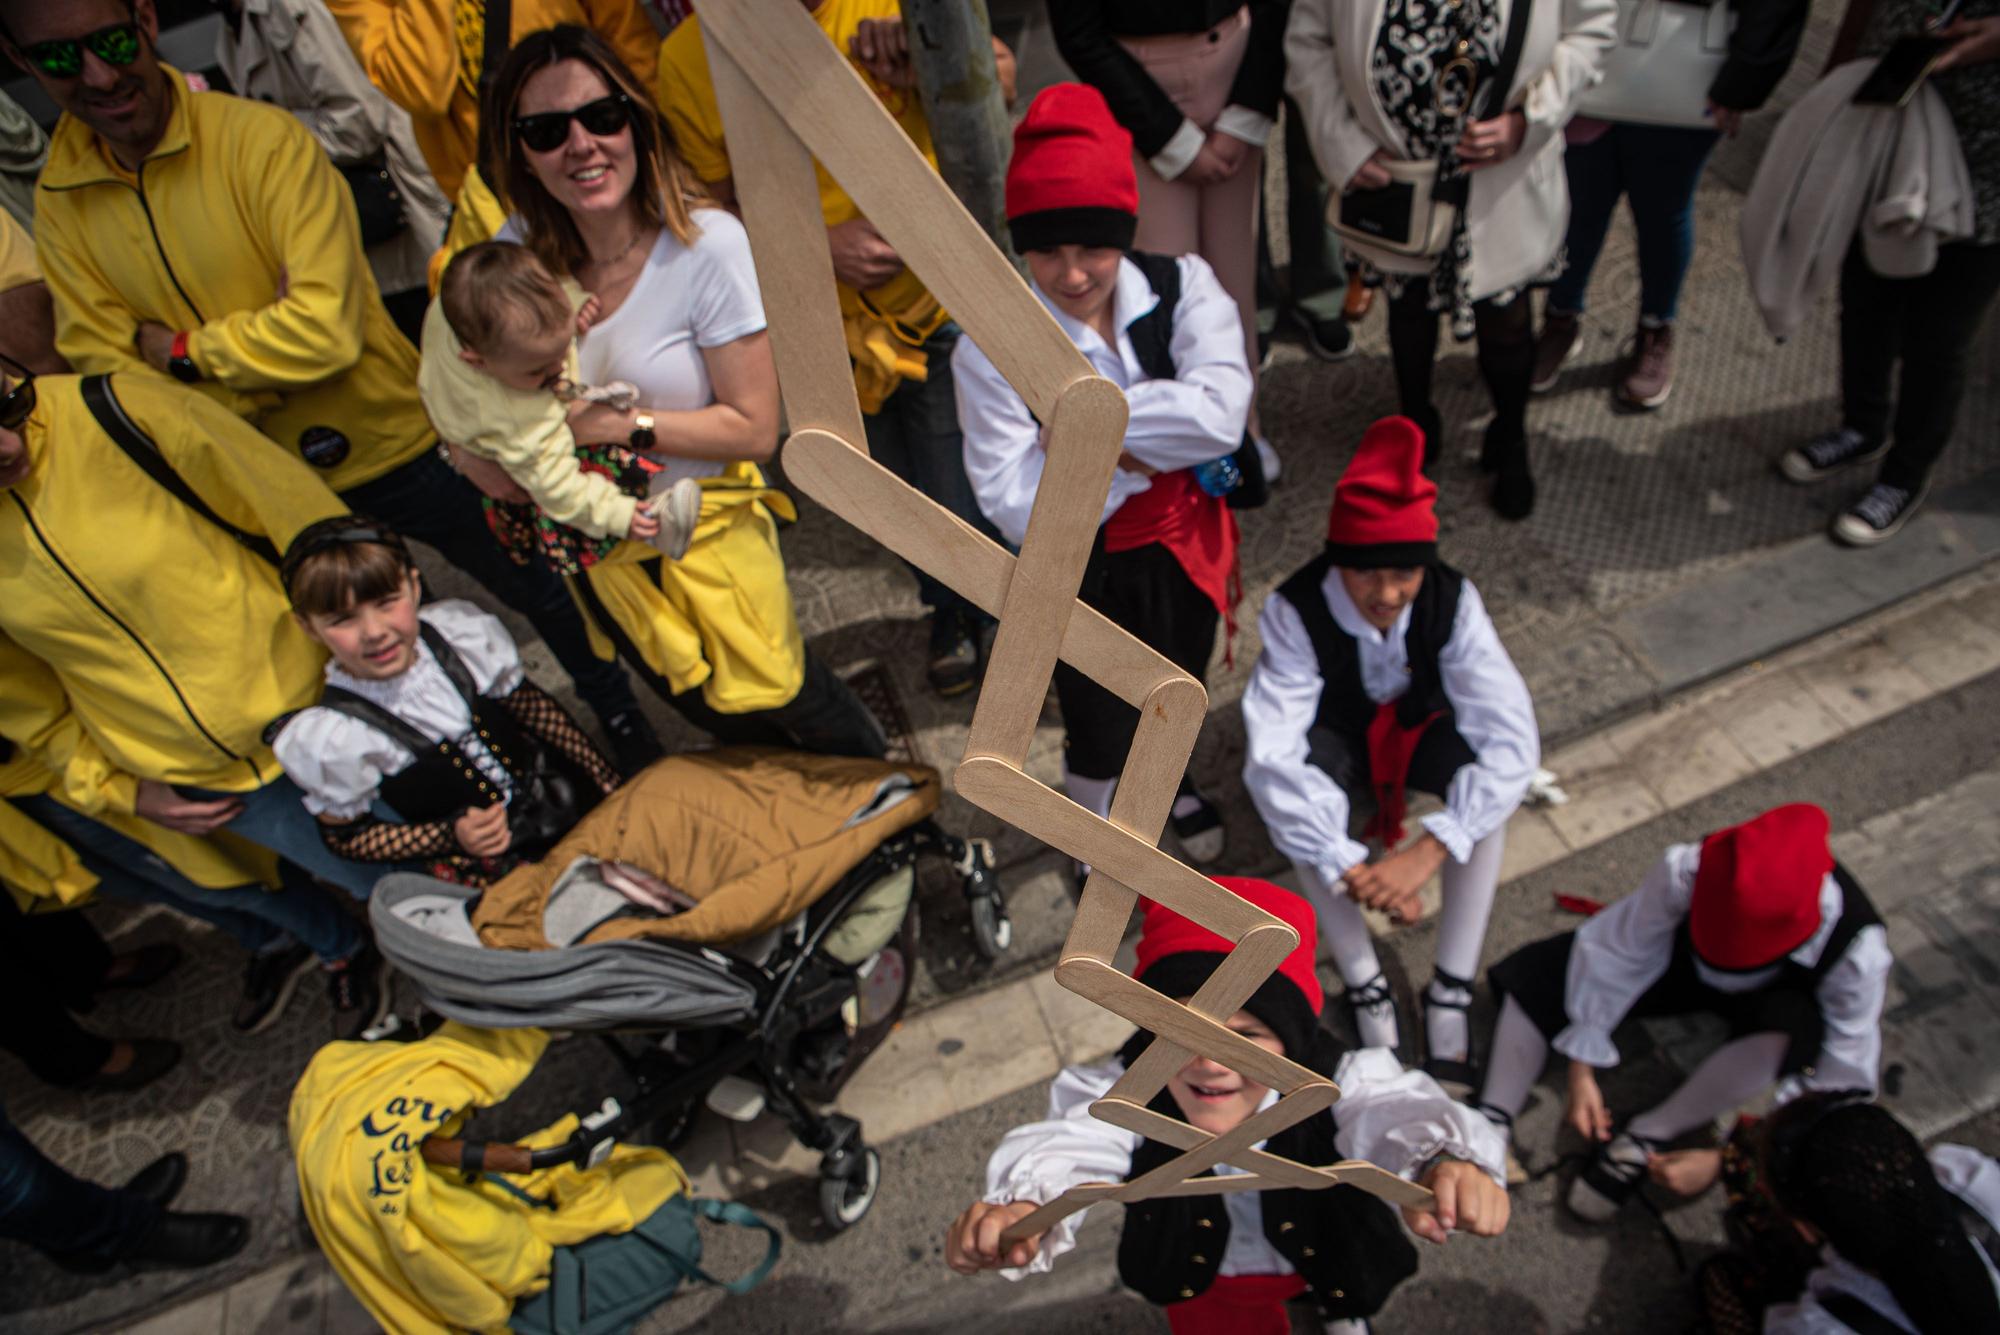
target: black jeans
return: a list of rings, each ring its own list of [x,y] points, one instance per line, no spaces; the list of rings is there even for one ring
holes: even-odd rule
[[[928,368],[925,381],[903,380],[874,414],[864,418],[867,448],[874,460],[986,536],[998,540],[997,532],[981,511],[965,470],[962,434],[957,415],[951,357],[960,337],[959,327],[947,321],[924,345]],[[963,612],[979,624],[991,618],[928,572],[911,565],[922,602],[936,614]]]
[[[341,493],[352,510],[440,550],[446,559],[529,620],[575,684],[578,693],[602,719],[637,707],[636,696],[620,664],[595,657],[581,616],[562,579],[539,564],[517,565],[487,528],[478,490],[430,451],[385,475]]]
[[[1913,491],[1922,489],[1952,434],[1982,317],[2000,290],[2000,246],[1960,243],[1941,246],[1931,274],[1905,279],[1885,278],[1868,267],[1858,238],[1849,250],[1842,270],[1840,328],[1843,412],[1844,424],[1876,442],[1893,434],[1894,444],[1879,468],[1880,483]],[[1891,389],[1899,360],[1901,373]]]
[[[110,1057],[113,1044],[76,1024],[70,1008],[88,1009],[95,986],[112,963],[112,952],[85,917],[76,910],[22,915],[10,896],[0,891],[0,1046],[15,1054],[41,1081],[58,1086],[78,1085],[96,1073]]]
[[[1478,366],[1495,408],[1495,417],[1488,428],[1489,458],[1495,467],[1506,472],[1511,465],[1526,469],[1526,413],[1533,370],[1535,343],[1530,301],[1523,292],[1503,306],[1487,298],[1473,305]],[[1388,324],[1392,361],[1402,412],[1425,430],[1427,461],[1435,456],[1443,424],[1431,396],[1441,312],[1429,310],[1429,279],[1414,276],[1389,306]]]
[[[1286,212],[1290,240],[1289,289],[1281,293],[1270,253],[1268,221],[1260,208],[1258,235],[1259,252],[1257,300],[1260,308],[1298,307],[1321,319],[1339,316],[1347,279],[1338,235],[1325,225],[1325,211],[1329,191],[1314,160],[1298,106],[1286,97],[1284,149],[1287,180]]]

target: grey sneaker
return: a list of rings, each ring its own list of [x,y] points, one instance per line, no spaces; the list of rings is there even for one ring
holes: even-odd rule
[[[1530,388],[1534,393],[1546,392],[1556,384],[1563,366],[1575,353],[1580,341],[1580,315],[1547,310],[1537,343]]]
[[[1920,506],[1928,488],[1913,490],[1876,483],[1861,500],[1836,517],[1831,527],[1831,535],[1838,541],[1851,546],[1870,546],[1882,543],[1895,535]]]
[[[1803,445],[1789,451],[1779,459],[1778,469],[1785,478],[1799,484],[1815,483],[1853,466],[1879,461],[1889,449],[1887,441],[1873,441],[1852,427],[1842,426],[1826,432]]]
[[[1629,405],[1645,409],[1656,409],[1668,399],[1673,385],[1673,329],[1671,325],[1647,326],[1642,324],[1636,333],[1633,353],[1624,368],[1617,389],[1618,397]]]

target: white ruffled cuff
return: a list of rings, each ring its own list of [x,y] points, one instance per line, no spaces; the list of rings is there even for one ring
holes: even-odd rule
[[[1619,1064],[1619,1053],[1607,1030],[1595,1027],[1572,1023],[1554,1039],[1551,1046],[1560,1054],[1599,1069],[1611,1068]]]

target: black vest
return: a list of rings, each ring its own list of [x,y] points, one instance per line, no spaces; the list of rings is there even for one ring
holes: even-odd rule
[[[1312,1191],[1290,1188],[1258,1192],[1265,1237],[1301,1276],[1328,1319],[1368,1317],[1379,1310],[1394,1287],[1416,1271],[1418,1257],[1393,1207],[1356,1187],[1343,1185]],[[1120,1277],[1127,1286],[1157,1305],[1181,1302],[1205,1292],[1216,1278],[1229,1239],[1230,1218],[1221,1195],[1158,1198],[1127,1204],[1118,1260]],[[1277,1134],[1265,1146],[1269,1152],[1312,1167],[1339,1162],[1334,1117],[1322,1113]],[[1146,1139],[1135,1152],[1127,1181],[1154,1170],[1182,1152]],[[1120,1055],[1128,1066],[1154,1036],[1141,1030]],[[1149,1105],[1152,1110],[1179,1120],[1180,1112],[1164,1089]],[[1304,1063],[1330,1076],[1334,1048],[1329,1041],[1326,1053]]]
[[[546,851],[600,795],[595,782],[514,721],[509,713],[479,694],[468,669],[446,639],[427,622],[419,622],[421,636],[469,708],[472,732],[509,775],[514,789],[509,804],[509,827],[517,832],[516,844],[507,851],[510,859],[531,859]],[[413,753],[413,763],[380,781],[379,796],[407,824],[454,820],[469,807],[485,807],[499,799],[502,794],[453,738],[434,742],[407,721],[358,694],[330,685],[324,689],[320,705],[374,726]],[[558,790],[546,781],[550,775],[562,776],[563,813],[532,810],[545,795]],[[530,829],[553,831],[553,837],[521,837]]]
[[[1321,587],[1334,561],[1324,552],[1282,582],[1275,591],[1297,611],[1312,644],[1324,684],[1314,726],[1352,735],[1364,732],[1378,708],[1364,689],[1357,640],[1339,627],[1328,606]],[[1411,676],[1409,688],[1397,701],[1397,720],[1404,728],[1415,728],[1434,713],[1450,710],[1442,683],[1439,657],[1452,634],[1465,577],[1440,561],[1426,567],[1424,580],[1414,600],[1405,644]]]

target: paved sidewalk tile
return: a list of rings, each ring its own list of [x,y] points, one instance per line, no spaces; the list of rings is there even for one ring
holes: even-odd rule
[[[1758,766],[1703,709],[1671,706],[1613,727],[1604,734],[1604,739],[1669,810],[1717,791],[1755,772]]]
[[[325,1273],[330,1268],[315,1254],[275,1266],[232,1287],[227,1294],[227,1309],[221,1335],[271,1335],[285,1331],[319,1331],[324,1323],[327,1300]]]
[[[1545,765],[1555,773],[1570,799],[1566,804],[1546,809],[1545,817],[1571,848],[1583,848],[1638,825],[1664,811],[1663,802],[1603,737],[1593,737],[1545,758]]]
[[[1554,808],[1538,809],[1524,806],[1516,811],[1507,824],[1500,877],[1503,884],[1559,860],[1572,850],[1547,815]]]
[[[1947,604],[1925,610],[1885,626],[1881,633],[1884,643],[1909,666],[1939,690],[1950,689],[1991,671],[1994,663],[2000,660],[2000,633],[1973,618],[1959,605]]]
[[[227,1291],[218,1291],[204,1296],[190,1303],[173,1308],[125,1329],[127,1335],[213,1335],[224,1328],[228,1295]]]
[[[1735,744],[1765,769],[1820,745],[1846,730],[1840,718],[1825,707],[1795,672],[1777,672],[1717,701],[1710,712]]]
[[[1851,729],[1865,726],[1933,693],[1932,685],[1879,640],[1870,640],[1797,670],[1818,701]]]
[[[879,1142],[950,1115],[958,1108],[938,1062],[938,1037],[927,1013],[904,1020],[870,1056],[838,1098],[838,1108],[861,1121],[868,1139]]]
[[[969,1109],[1053,1076],[1060,1067],[1052,1034],[1031,988],[1012,986],[971,998],[966,1002],[935,1012],[936,1062],[952,1100],[954,1112]]]

